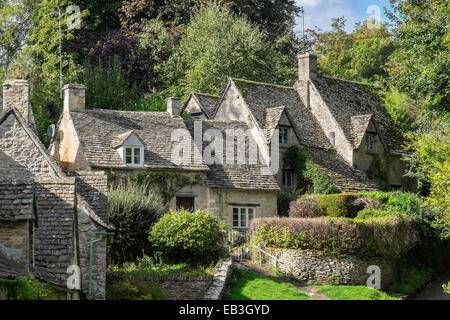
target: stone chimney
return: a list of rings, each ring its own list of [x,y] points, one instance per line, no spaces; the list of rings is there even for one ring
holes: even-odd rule
[[[179,98],[178,98],[171,97],[166,99],[167,111],[172,117],[179,117],[180,115],[180,103],[181,99]]]
[[[3,109],[5,110],[13,107],[17,109],[22,115],[29,125],[34,124],[34,116],[31,108],[30,99],[30,92],[29,85],[27,80],[7,80],[3,85]]]
[[[317,56],[314,55],[309,53],[307,53],[298,56],[299,73],[299,80],[303,81],[306,80],[315,79],[317,76]]]
[[[64,99],[64,112],[73,111],[85,111],[85,92],[86,88],[84,85],[76,84],[68,84],[63,87]]]

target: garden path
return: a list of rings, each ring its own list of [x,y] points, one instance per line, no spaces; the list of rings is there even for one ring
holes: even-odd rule
[[[443,292],[442,285],[450,282],[450,272],[447,272],[434,280],[424,287],[414,298],[414,300],[450,300],[450,295]]]

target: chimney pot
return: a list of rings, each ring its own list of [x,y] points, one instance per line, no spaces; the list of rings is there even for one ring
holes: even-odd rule
[[[167,111],[172,117],[179,117],[180,115],[180,103],[181,99],[179,98],[171,97],[166,99]]]
[[[317,78],[317,56],[314,55],[309,53],[298,55],[299,75],[298,73],[299,79],[301,81],[314,79]]]
[[[63,87],[64,99],[64,112],[71,111],[85,111],[85,96],[86,86],[79,84],[68,84]]]

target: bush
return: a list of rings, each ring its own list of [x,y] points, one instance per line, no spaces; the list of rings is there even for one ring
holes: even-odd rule
[[[306,164],[305,171],[303,175],[307,178],[311,178],[314,188],[314,194],[331,194],[338,193],[339,190],[330,177],[326,173],[322,171],[322,169],[311,161],[307,161]]]
[[[150,189],[147,184],[130,183],[121,183],[117,186],[109,191],[108,196],[108,203],[110,211],[110,221],[115,228],[114,236],[110,251],[111,256],[114,262],[132,261],[145,253],[149,254],[151,250],[150,244],[147,239],[150,228],[167,210],[167,204],[162,201],[161,197]]]
[[[290,203],[296,199],[298,198],[298,197],[302,192],[302,190],[294,191],[292,191],[287,188],[283,188],[278,192],[277,197],[277,201],[278,215],[281,216],[287,216],[289,215],[290,207]]]
[[[221,244],[223,240],[222,230],[224,229],[223,225],[218,218],[204,210],[200,210],[193,213],[183,210],[178,212],[172,211],[163,216],[153,227],[150,234],[149,239],[156,252],[157,257],[161,260],[169,263],[186,262],[194,265],[207,264],[219,259],[222,255],[222,251]]]
[[[164,299],[165,295],[156,283],[151,283],[135,278],[131,278],[119,283],[116,283],[109,286],[106,292],[106,300],[157,300]]]
[[[342,218],[312,218],[308,219],[286,218],[253,219],[250,229],[251,241],[255,243],[260,243],[267,247],[308,250],[317,250],[330,255],[357,255],[363,257],[375,257],[396,258],[414,246],[417,240],[417,236],[409,219],[405,218],[392,218],[361,220],[354,220]]]
[[[306,200],[298,201],[293,201],[290,203],[289,216],[291,218],[309,218],[318,217],[320,216],[316,201],[312,199],[304,199]]]
[[[13,300],[41,300],[53,292],[52,291],[49,286],[37,280],[30,280],[24,277],[18,277],[13,281],[9,283],[9,289],[8,299]]]

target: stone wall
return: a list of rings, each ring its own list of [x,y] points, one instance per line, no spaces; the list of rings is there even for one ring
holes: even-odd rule
[[[0,178],[27,178],[45,176],[51,177],[55,175],[54,171],[49,164],[38,148],[18,121],[15,116],[11,114],[4,122],[0,124]]]
[[[395,265],[387,261],[377,260],[363,260],[355,256],[345,256],[340,258],[328,256],[316,251],[290,250],[288,249],[265,249],[282,262],[278,264],[283,273],[292,276],[301,281],[310,282],[318,284],[365,285],[370,274],[367,273],[368,266],[373,265],[379,266],[381,270],[381,287],[384,288],[396,279],[396,269]],[[270,263],[276,264],[275,259],[268,258]]]
[[[107,199],[108,187],[108,176],[102,171],[79,171],[75,172],[68,172],[67,175],[71,176],[76,178],[76,188],[77,194],[81,195],[95,212],[105,223],[109,223],[109,212]]]
[[[16,262],[27,266],[29,262],[29,226],[28,221],[2,221],[0,224],[0,252],[11,260]]]
[[[74,223],[75,219],[75,178],[56,178],[52,179],[41,179],[37,180],[35,199],[38,216],[38,220],[35,237],[36,276],[48,282],[61,287],[66,287],[67,269],[71,264],[77,264],[75,245]]]

